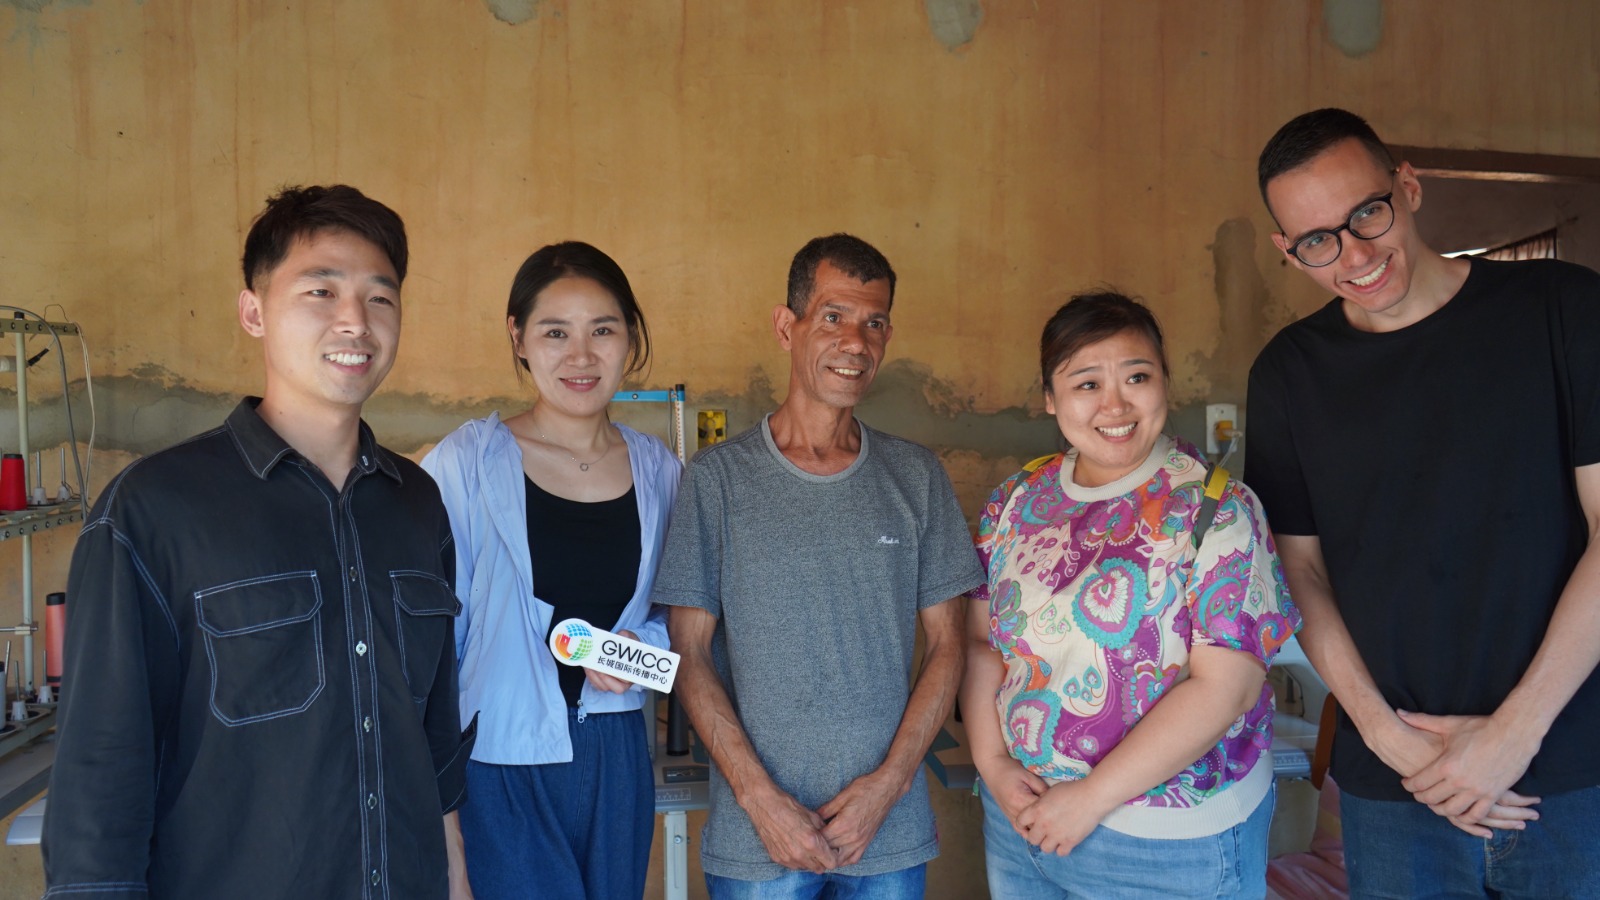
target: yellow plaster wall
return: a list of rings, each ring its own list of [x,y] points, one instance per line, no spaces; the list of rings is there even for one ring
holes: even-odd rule
[[[1243,401],[1245,368],[1270,332],[1323,300],[1273,252],[1252,176],[1256,152],[1278,124],[1302,110],[1333,103],[1362,111],[1392,143],[1600,157],[1600,6],[1581,0],[1503,4],[1489,0],[1163,2],[1144,0],[872,0],[798,3],[641,0],[0,0],[0,302],[38,310],[57,302],[90,336],[107,468],[220,420],[237,395],[259,388],[258,353],[233,320],[242,234],[266,195],[282,184],[348,181],[398,209],[414,244],[402,352],[372,419],[400,450],[415,454],[464,417],[518,395],[505,357],[500,317],[510,276],[527,252],[553,239],[584,238],[613,253],[632,277],[658,342],[652,383],[684,382],[702,404],[727,407],[738,429],[783,392],[787,365],[769,338],[767,310],[781,299],[788,257],[811,235],[849,229],[883,248],[902,277],[884,396],[871,415],[939,449],[968,507],[1051,433],[1040,421],[1033,348],[1044,316],[1074,290],[1108,281],[1147,299],[1169,330],[1177,421],[1206,399]],[[0,547],[0,625],[16,621],[16,542]],[[64,583],[66,539],[55,534],[41,556],[39,595]],[[1377,46],[1359,54],[1338,28],[1365,15]],[[968,21],[982,16],[968,43],[931,24]],[[47,372],[34,377],[42,401],[60,393]],[[0,410],[9,409],[11,378],[0,374]]]
[[[1600,154],[1597,12],[1592,3],[1532,3],[1511,15],[1501,3],[1421,0],[1384,6],[1383,39],[1374,53],[1351,60],[1326,40],[1318,3],[987,2],[973,41],[952,51],[932,35],[926,8],[940,3],[524,2],[534,17],[511,26],[474,1],[203,2],[0,2],[0,154],[0,292],[34,309],[58,301],[91,329],[102,373],[168,372],[201,390],[236,394],[259,383],[251,344],[232,323],[241,233],[267,193],[282,183],[348,180],[396,207],[408,221],[416,252],[406,295],[409,336],[387,389],[451,399],[509,393],[498,313],[511,272],[527,251],[554,238],[585,237],[615,254],[638,283],[660,341],[656,372],[705,392],[742,393],[755,369],[781,384],[785,370],[766,337],[766,307],[779,299],[787,256],[813,233],[850,228],[882,246],[904,278],[893,355],[923,362],[978,411],[1019,404],[1027,397],[1032,367],[1027,349],[1050,302],[1080,286],[1107,280],[1147,297],[1171,330],[1181,401],[1205,394],[1211,382],[1188,357],[1216,351],[1219,323],[1211,247],[1222,222],[1251,222],[1276,324],[1308,301],[1272,258],[1251,177],[1254,153],[1286,116],[1324,102],[1357,106],[1394,142],[1584,155]]]
[[[369,410],[385,441],[415,455],[468,415],[524,402],[506,360],[501,315],[510,276],[527,252],[553,239],[584,238],[611,252],[632,276],[658,340],[651,384],[688,383],[693,404],[728,408],[736,431],[782,395],[787,365],[770,338],[767,309],[781,299],[787,259],[807,237],[845,228],[880,245],[902,275],[890,361],[868,419],[936,447],[970,510],[1016,460],[1049,448],[1051,425],[1041,421],[1033,349],[1044,316],[1072,291],[1108,281],[1147,299],[1168,327],[1176,427],[1197,437],[1193,411],[1206,400],[1243,402],[1245,369],[1268,334],[1323,299],[1276,255],[1253,183],[1254,154],[1288,116],[1325,103],[1360,109],[1392,143],[1600,156],[1600,7],[1582,0],[1505,5],[1485,0],[1188,3],[988,0],[781,3],[644,0],[321,0],[221,3],[186,0],[0,0],[0,301],[42,311],[55,302],[87,329],[95,369],[102,449],[142,454],[217,422],[239,394],[260,388],[258,350],[234,323],[241,236],[266,195],[284,183],[349,181],[392,205],[407,219],[414,249],[400,361]],[[1366,15],[1373,50],[1354,56],[1340,27]],[[48,365],[35,370],[35,394],[59,394]],[[942,25],[979,20],[964,45]],[[54,447],[66,434],[47,425],[35,443]],[[15,429],[0,413],[0,446]]]
[[[653,382],[685,382],[704,404],[732,407],[738,429],[782,392],[786,365],[769,338],[766,309],[779,300],[787,258],[810,235],[847,228],[882,246],[903,276],[891,358],[915,408],[883,410],[884,421],[945,452],[990,460],[1028,454],[1014,430],[980,428],[984,416],[1038,414],[1032,347],[1045,314],[1074,290],[1108,281],[1148,299],[1169,329],[1176,406],[1243,399],[1243,371],[1268,333],[1321,301],[1273,252],[1251,176],[1255,153],[1274,127],[1296,112],[1329,102],[1359,108],[1394,143],[1600,155],[1600,11],[1580,0],[1505,6],[1484,0],[1193,3],[957,0],[790,4],[644,0],[498,0],[257,2],[0,0],[0,209],[0,302],[59,303],[88,328],[104,390],[104,445],[144,453],[216,420],[235,396],[259,385],[256,349],[233,323],[241,234],[267,194],[283,183],[350,181],[394,206],[408,219],[415,255],[405,294],[408,335],[385,391],[412,418],[383,432],[399,450],[414,452],[468,414],[518,392],[505,363],[500,311],[512,271],[530,250],[556,238],[587,238],[615,255],[633,277],[659,339]],[[1356,57],[1337,46],[1329,26],[1377,10],[1376,48]],[[957,484],[971,503],[1008,463],[979,464]],[[965,45],[931,25],[977,11],[981,20]]]

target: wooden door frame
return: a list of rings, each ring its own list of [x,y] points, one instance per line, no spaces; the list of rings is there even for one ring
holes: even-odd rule
[[[1541,183],[1600,183],[1600,158],[1518,153],[1488,150],[1469,150],[1391,145],[1390,150],[1396,160],[1410,162],[1419,175],[1436,177],[1475,180]]]

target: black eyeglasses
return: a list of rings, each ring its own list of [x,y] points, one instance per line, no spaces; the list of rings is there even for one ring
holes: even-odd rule
[[[1356,237],[1365,240],[1375,239],[1387,233],[1393,225],[1395,218],[1391,192],[1363,204],[1351,213],[1347,223],[1335,229],[1314,232],[1299,239],[1289,250],[1301,263],[1309,267],[1323,267],[1336,261],[1342,252],[1342,241],[1339,232],[1347,230]]]

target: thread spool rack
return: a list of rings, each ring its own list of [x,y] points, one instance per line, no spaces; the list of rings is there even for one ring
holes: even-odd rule
[[[36,639],[40,626],[35,609],[32,537],[41,532],[83,520],[82,485],[79,500],[30,506],[26,509],[0,513],[0,541],[16,539],[21,541],[21,569],[20,574],[21,622],[13,626],[0,627],[0,638],[7,640],[20,639],[22,653],[11,658],[10,667],[21,667],[25,694],[33,697],[37,690],[35,671]],[[58,342],[61,337],[80,335],[77,324],[14,317],[0,318],[0,334],[11,334],[13,341],[17,402],[16,425],[17,450],[26,461],[30,456],[28,416],[29,409],[27,339],[36,336],[53,336]],[[28,718],[18,722],[10,721],[11,706],[6,703],[6,728],[0,731],[0,759],[40,737],[54,726],[55,705],[28,704]],[[8,687],[16,681],[11,670],[5,672]],[[63,384],[64,395],[71,386]]]

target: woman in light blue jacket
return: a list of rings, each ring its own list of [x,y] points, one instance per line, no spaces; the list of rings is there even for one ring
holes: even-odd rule
[[[662,648],[668,647],[665,614],[648,601],[683,467],[662,441],[609,421],[608,404],[624,377],[644,367],[650,354],[647,326],[625,275],[610,257],[588,244],[569,242],[544,247],[525,260],[512,285],[506,321],[519,378],[530,377],[539,396],[530,409],[501,421],[497,415],[468,422],[444,439],[421,463],[442,489],[456,543],[456,592],[464,607],[456,626],[462,721],[477,717],[477,738],[468,767],[468,802],[460,811],[468,874],[477,900],[534,896],[555,898],[636,897],[643,893],[653,830],[653,779],[647,750],[654,731],[642,716],[643,691],[603,673],[557,664],[546,643],[553,624],[574,617]]]

